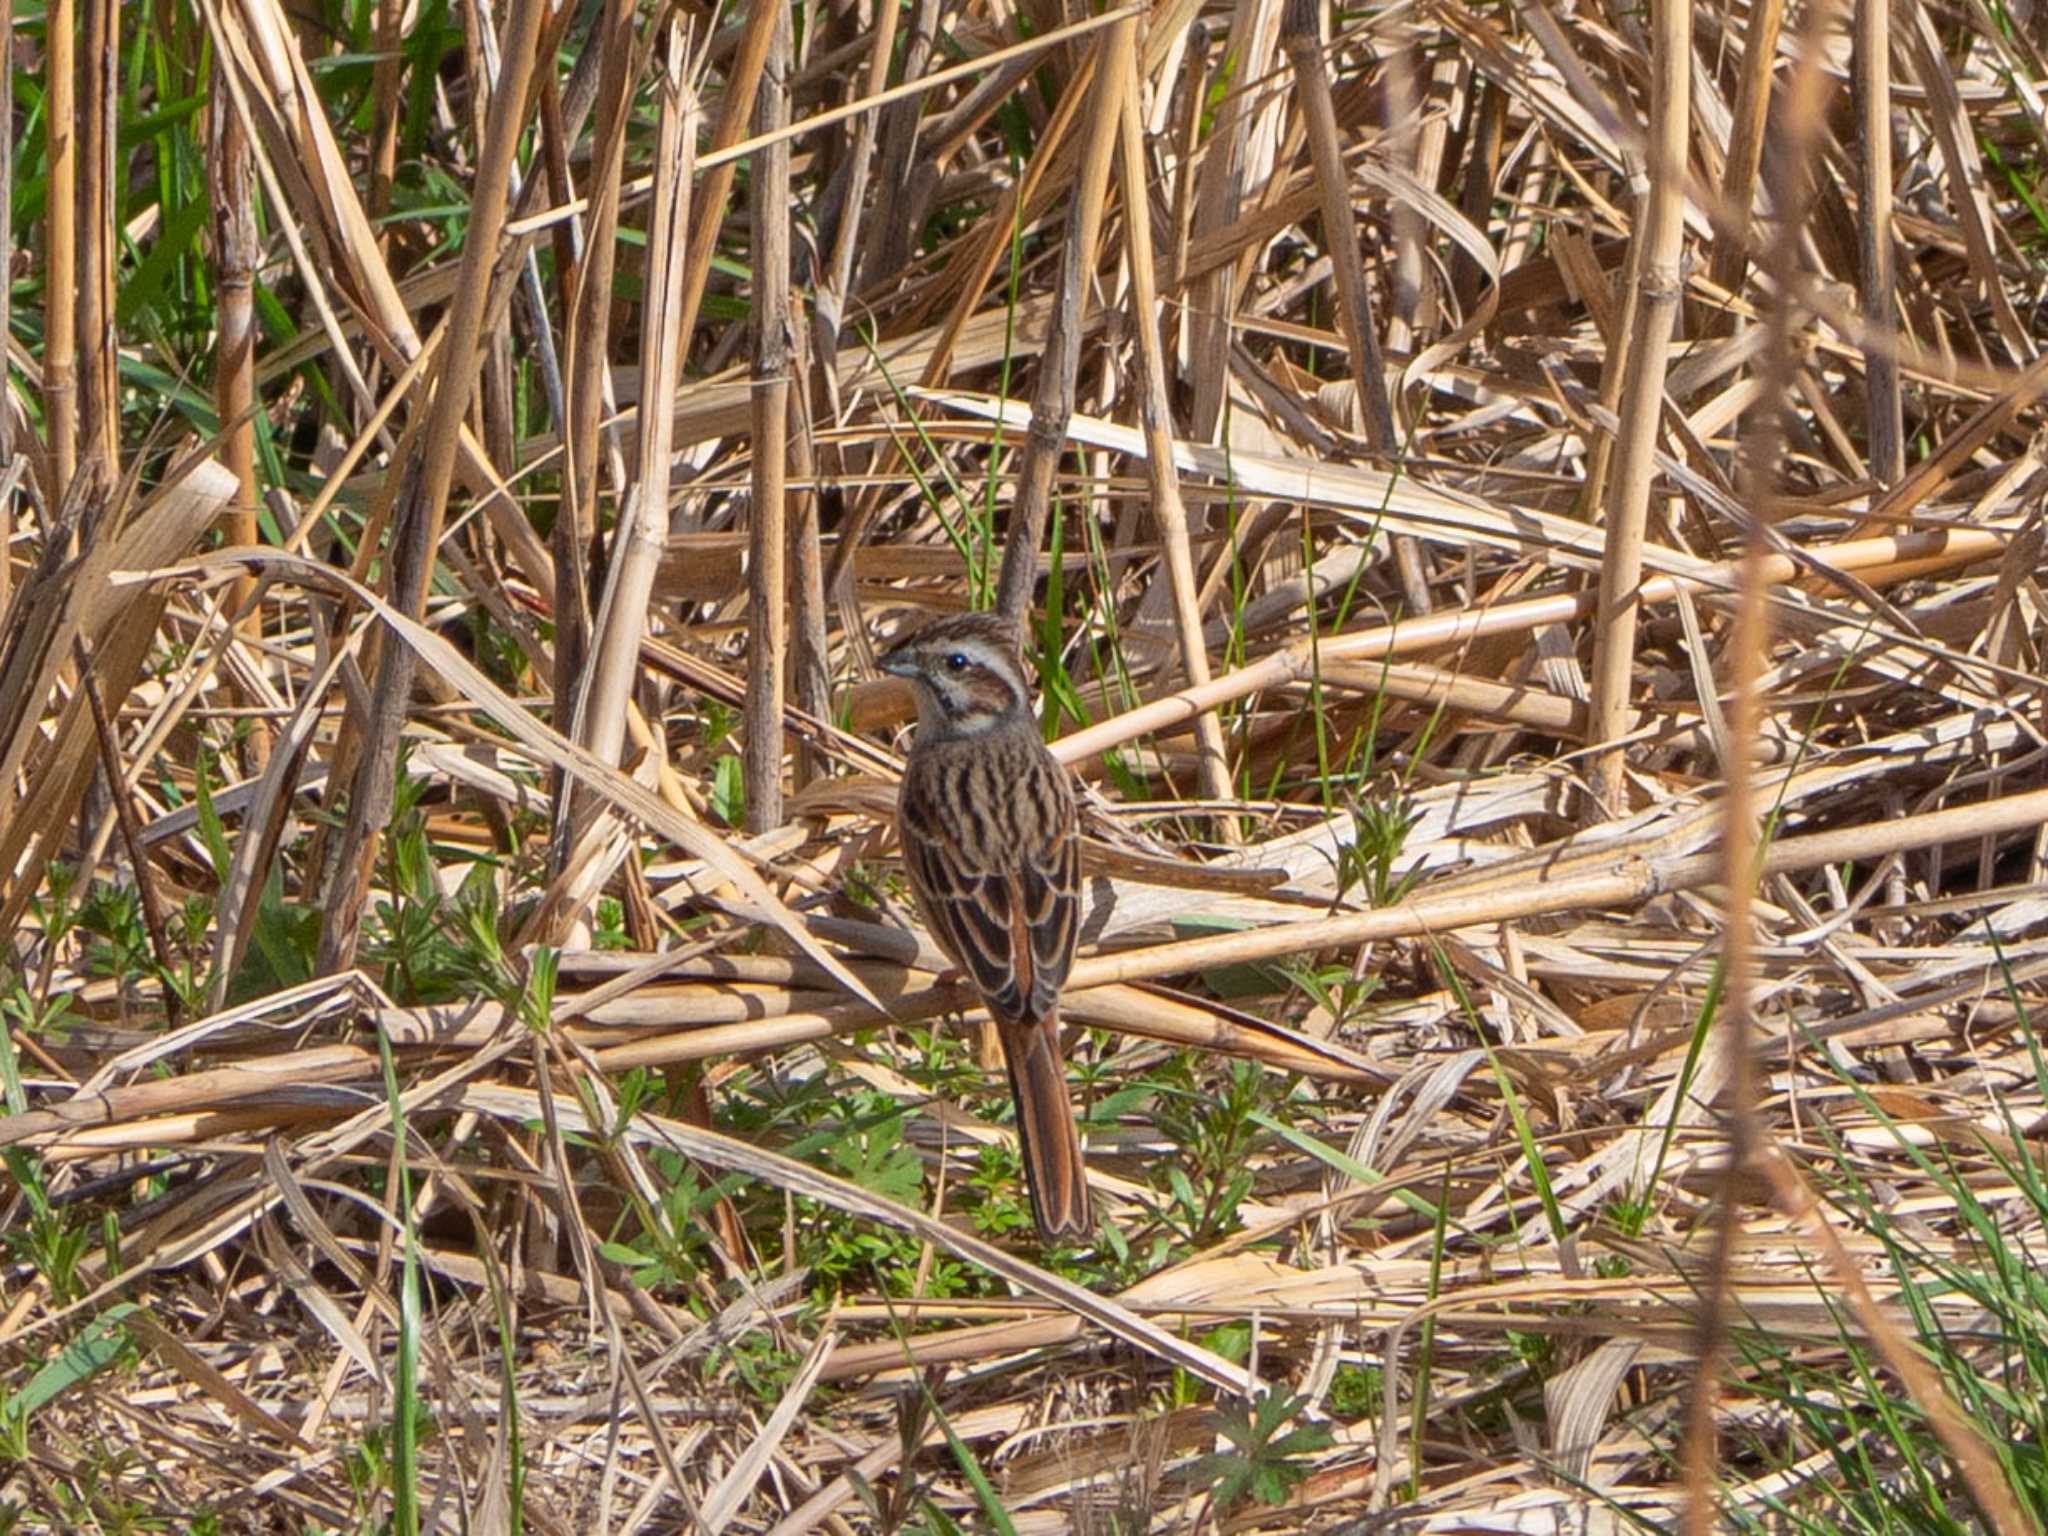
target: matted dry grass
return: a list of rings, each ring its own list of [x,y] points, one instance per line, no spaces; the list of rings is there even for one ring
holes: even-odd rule
[[[2031,1305],[2000,1312],[1966,1277],[2027,1274],[2048,1210],[2033,1172],[2044,940],[2039,272],[2044,63],[2024,19],[1976,6],[1400,6],[1321,17],[1306,3],[742,8],[342,7],[53,0],[46,21],[1,10],[16,44],[7,242],[22,238],[0,482],[0,842],[10,1246],[0,1289],[0,1495],[15,1530],[1617,1531],[1731,1524],[2035,1530],[2039,1418],[1979,1394],[2039,1399]],[[908,920],[887,829],[904,701],[869,675],[875,643],[915,613],[994,603],[1026,615],[1058,752],[1088,783],[1090,917],[1066,1001],[1103,1240],[1046,1256],[1027,1237],[999,1084],[956,1021],[971,999]]]

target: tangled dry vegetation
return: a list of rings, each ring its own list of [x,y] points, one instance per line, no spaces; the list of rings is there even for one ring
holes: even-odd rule
[[[2043,59],[2025,13],[1975,0],[1473,7],[1451,0],[1321,15],[1308,3],[706,5],[0,1],[11,50],[0,583],[0,1033],[8,1174],[0,1316],[0,1529],[46,1531],[2038,1530],[2048,1505],[2038,999],[2047,964],[2041,685]],[[905,707],[871,676],[874,646],[916,614],[992,604],[1025,615],[1050,737],[1086,783],[1091,911],[1065,1007],[1101,1235],[1050,1255],[1031,1240],[1002,1085],[958,1019],[969,998],[909,919],[888,823]]]

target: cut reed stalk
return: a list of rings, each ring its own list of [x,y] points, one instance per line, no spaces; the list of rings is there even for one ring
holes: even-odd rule
[[[376,59],[372,69],[371,97],[375,127],[371,138],[366,208],[371,221],[380,227],[377,238],[380,256],[388,256],[390,232],[380,224],[390,207],[396,169],[400,124],[399,91],[403,59],[400,47],[405,0],[376,0]]]
[[[789,577],[793,637],[789,682],[796,709],[816,720],[832,719],[833,699],[824,552],[813,435],[812,380],[806,327],[793,319],[789,335],[791,388],[789,393],[788,452],[796,483],[789,496],[793,566]],[[799,738],[795,778],[799,788],[827,774],[830,762],[809,735]]]

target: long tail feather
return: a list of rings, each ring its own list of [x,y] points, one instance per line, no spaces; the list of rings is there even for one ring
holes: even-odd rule
[[[1043,1241],[1080,1240],[1092,1236],[1094,1228],[1082,1150],[1067,1089],[1060,1047],[1057,1013],[1042,1020],[1001,1026],[1002,1045],[1015,1107],[1027,1186],[1036,1223]]]

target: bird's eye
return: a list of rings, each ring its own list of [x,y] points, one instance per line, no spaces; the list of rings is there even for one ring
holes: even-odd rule
[[[946,658],[946,666],[953,672],[957,673],[964,672],[970,665],[969,657],[964,653],[954,652]]]

